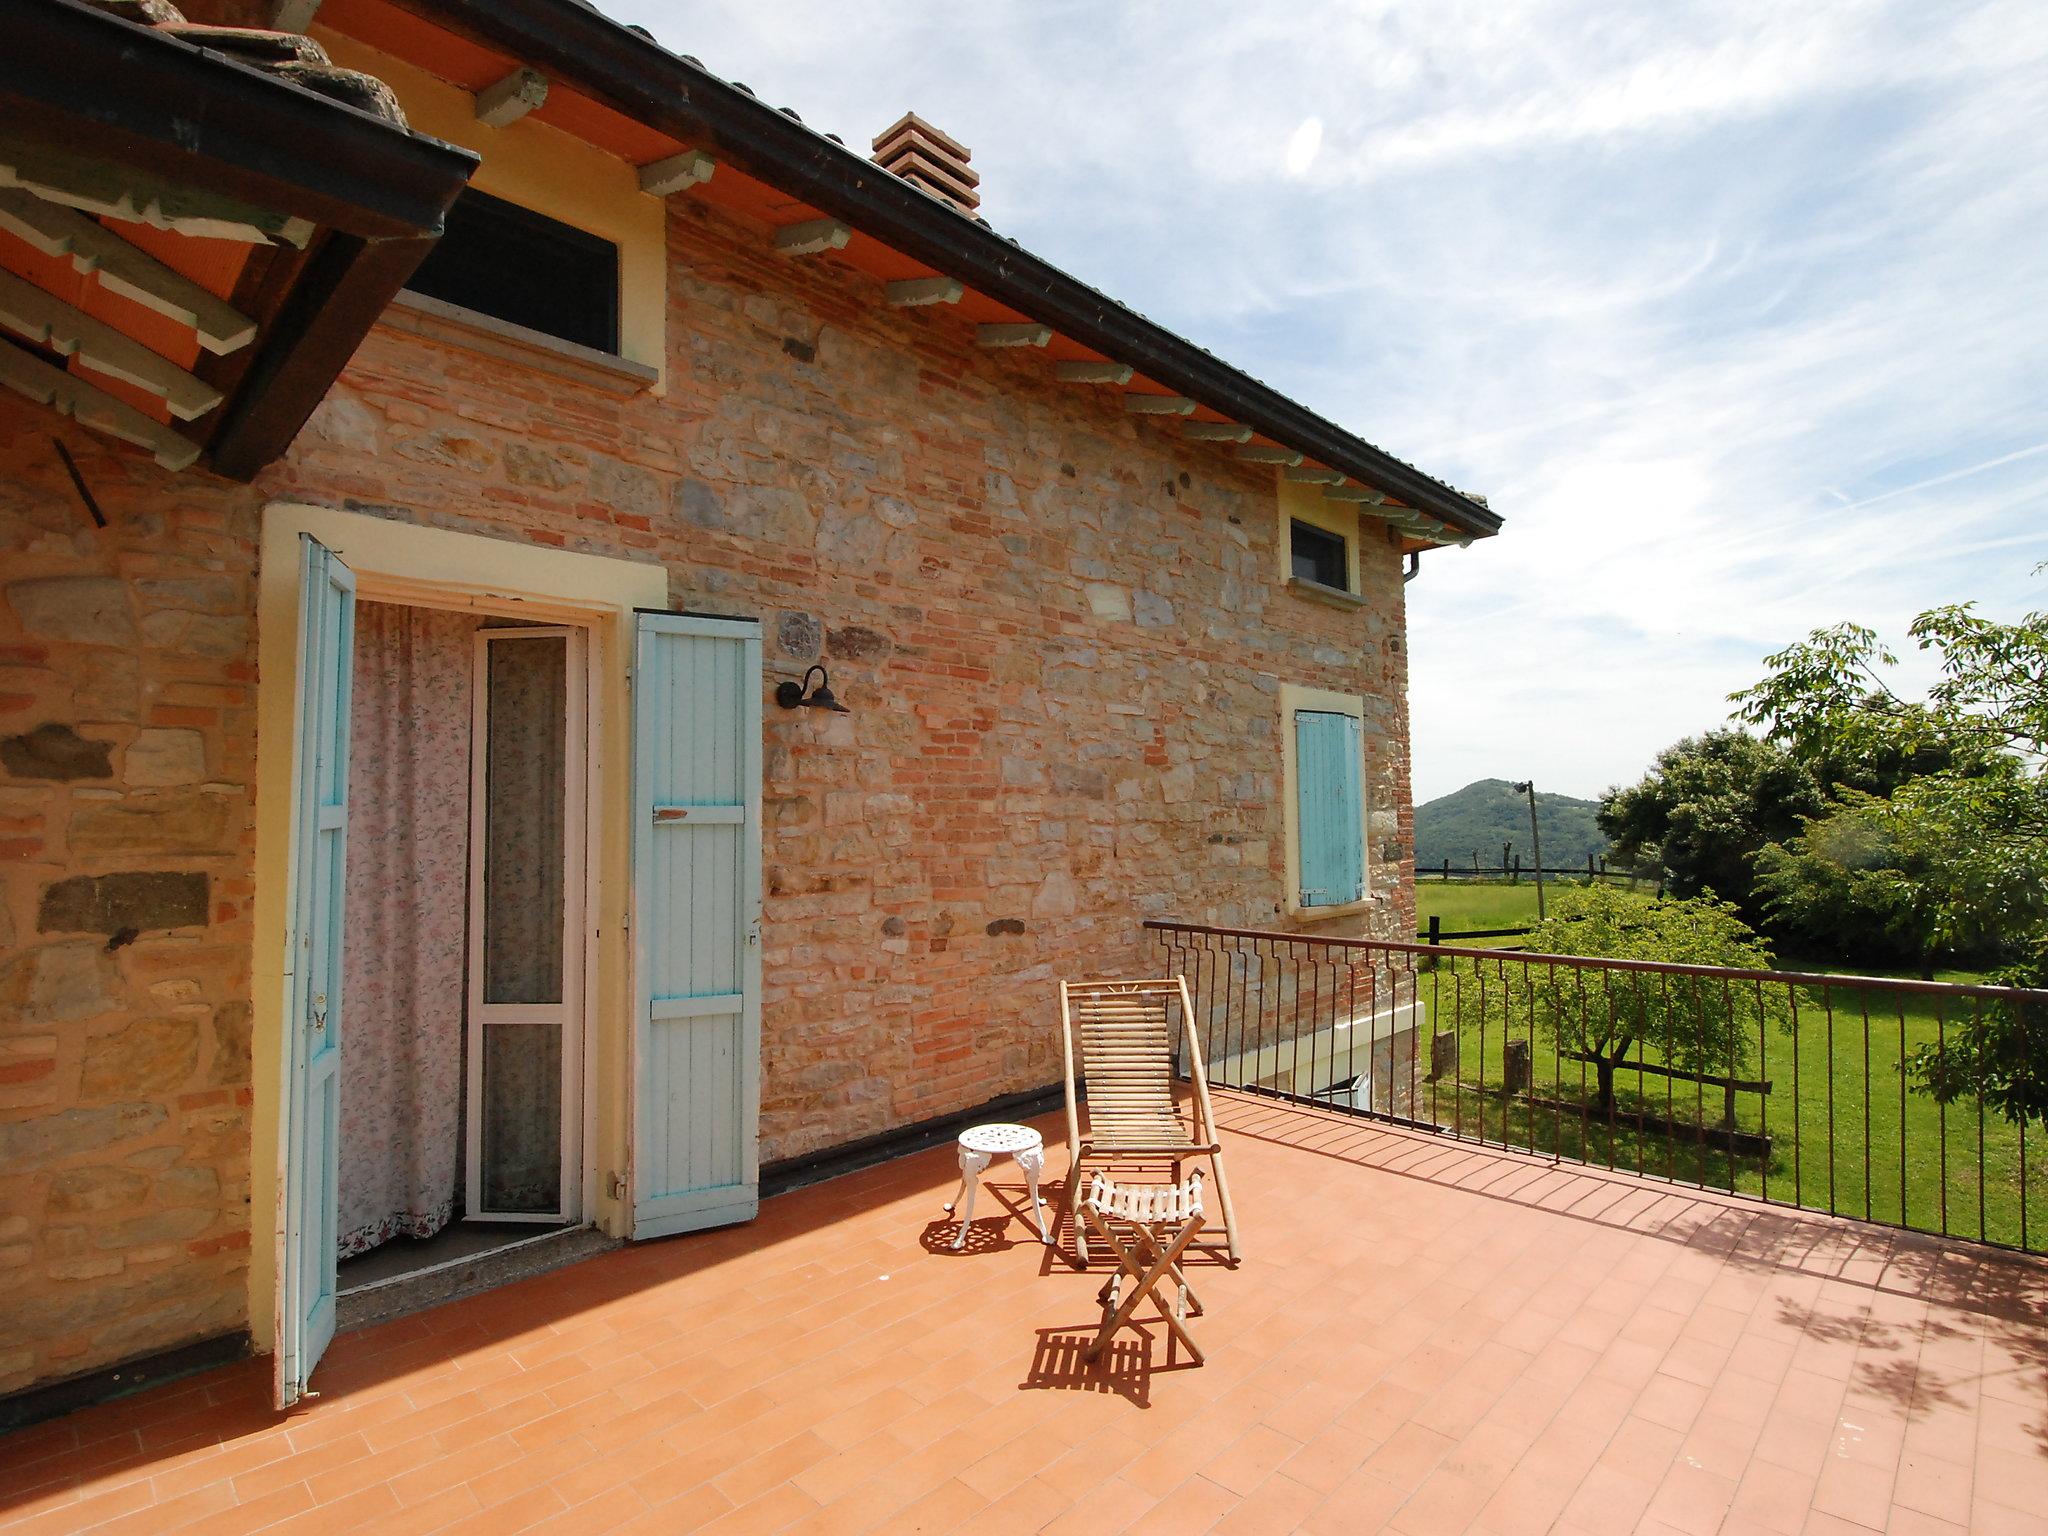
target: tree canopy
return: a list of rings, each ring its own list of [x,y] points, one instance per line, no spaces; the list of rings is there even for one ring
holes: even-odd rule
[[[1560,1051],[1589,1060],[1596,1068],[1600,1108],[1613,1107],[1615,1071],[1644,1049],[1665,1064],[1691,1073],[1736,1075],[1756,1058],[1761,1030],[1758,997],[1692,977],[1621,970],[1538,969],[1531,966],[1523,980],[1534,997],[1520,1000],[1501,994],[1504,1017],[1526,1007],[1531,1017],[1543,1018]],[[1770,967],[1771,953],[1730,904],[1711,897],[1649,901],[1609,887],[1561,889],[1546,921],[1534,928],[1526,944],[1532,952],[1757,969]]]
[[[1597,823],[1612,841],[1612,857],[1639,869],[1661,871],[1668,889],[1680,898],[1712,894],[1729,901],[1752,920],[1764,913],[1755,885],[1754,858],[1766,845],[1799,835],[1804,817],[1820,814],[1826,801],[1811,769],[1786,748],[1739,729],[1723,728],[1682,740],[1659,754],[1649,773],[1637,785],[1611,788],[1602,798]]]
[[[1808,759],[1916,765],[1882,796],[1844,792],[1834,810],[1760,859],[1761,877],[1777,909],[1864,916],[1918,940],[1925,965],[1935,950],[1990,945],[2006,950],[2014,962],[1994,979],[2036,989],[2048,981],[2048,614],[2033,612],[2010,624],[1990,620],[1966,604],[1932,609],[1917,617],[1908,633],[1938,664],[1938,678],[1923,701],[1904,698],[1888,674],[1898,660],[1870,629],[1845,623],[1769,657],[1765,679],[1733,696],[1744,721],[1763,728],[1768,740]],[[2048,1003],[1998,1002],[1973,1014],[1941,1042],[1916,1049],[1907,1066],[1917,1086],[1943,1102],[1974,1094],[2015,1121],[2048,1119]]]

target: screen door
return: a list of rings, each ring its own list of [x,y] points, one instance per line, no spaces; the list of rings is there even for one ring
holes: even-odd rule
[[[584,940],[585,780],[587,704],[585,635],[576,628],[532,626],[478,631],[472,751],[465,1206],[471,1220],[555,1222],[577,1218],[580,1193],[581,1008]]]

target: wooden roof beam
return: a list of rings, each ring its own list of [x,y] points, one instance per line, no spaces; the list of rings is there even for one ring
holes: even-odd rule
[[[964,286],[957,280],[943,275],[890,281],[885,288],[886,302],[893,307],[917,307],[935,304],[957,304],[964,294]]]
[[[1324,491],[1324,498],[1333,502],[1376,505],[1386,500],[1381,493],[1368,487],[1346,483],[1327,485]]]
[[[1198,403],[1187,397],[1166,395],[1128,394],[1124,398],[1124,408],[1128,413],[1145,415],[1182,416],[1191,415]]]
[[[1062,381],[1072,383],[1124,385],[1128,383],[1134,371],[1130,365],[1104,361],[1078,360],[1062,360],[1055,364],[1055,377]]]
[[[665,197],[687,190],[710,180],[716,169],[716,161],[702,150],[688,149],[680,153],[639,167],[638,178],[641,191],[656,197]]]
[[[1048,344],[1053,334],[1050,326],[1032,322],[1017,323],[985,323],[977,326],[976,343],[984,348],[1043,347]]]
[[[475,115],[478,120],[493,128],[502,128],[527,115],[545,102],[548,90],[547,78],[536,70],[522,66],[477,93],[475,99]]]
[[[35,343],[78,358],[97,370],[164,398],[172,414],[187,421],[217,406],[224,397],[221,392],[123,332],[12,273],[0,269],[0,322]]]
[[[148,449],[158,464],[173,471],[187,468],[198,458],[199,446],[173,429],[103,391],[77,375],[55,367],[18,346],[0,345],[0,383],[84,425]]]
[[[788,256],[807,256],[844,248],[850,240],[851,230],[846,224],[834,219],[822,218],[787,226],[776,231],[774,238],[775,249]]]
[[[1290,467],[1301,465],[1304,455],[1297,451],[1272,445],[1247,443],[1236,448],[1236,457],[1245,462],[1278,465]]]
[[[1328,487],[1342,486],[1346,478],[1343,471],[1296,464],[1287,466],[1283,471],[1283,477],[1290,482],[1321,485]]]
[[[1203,422],[1187,421],[1181,428],[1183,437],[1192,440],[1240,444],[1247,443],[1252,435],[1252,429],[1248,425],[1226,422]]]
[[[44,201],[19,188],[0,189],[0,227],[20,237],[47,256],[69,258],[78,272],[96,276],[101,285],[172,319],[193,326],[204,349],[222,355],[247,345],[256,333],[256,323],[226,301],[139,249],[111,230],[76,211]]]

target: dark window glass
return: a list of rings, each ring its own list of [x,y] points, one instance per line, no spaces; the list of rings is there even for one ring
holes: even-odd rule
[[[1346,541],[1343,536],[1294,520],[1291,524],[1292,573],[1295,578],[1342,590],[1349,590]]]
[[[471,188],[461,193],[449,212],[444,233],[407,285],[410,290],[614,355],[618,351],[619,253],[615,243]]]

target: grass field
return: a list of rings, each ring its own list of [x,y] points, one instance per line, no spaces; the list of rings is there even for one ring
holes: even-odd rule
[[[1431,915],[1439,916],[1443,930],[1456,931],[1531,925],[1536,922],[1536,891],[1533,883],[1510,884],[1455,881],[1416,882],[1418,929],[1427,929]],[[1473,945],[1486,946],[1489,941],[1468,941]]]
[[[1592,1066],[1559,1056],[1550,1021],[1517,980],[1519,967],[1498,968],[1448,960],[1421,978],[1422,996],[1436,1030],[1458,1021],[1460,1063],[1457,1077],[1418,1086],[1421,1117],[1510,1144],[1851,1215],[2040,1249],[2048,1246],[2048,1137],[2030,1137],[1972,1100],[1943,1107],[1911,1087],[1901,1065],[1915,1045],[1938,1040],[1976,1004],[1849,986],[1764,988],[1765,1009],[1746,1003],[1745,1058],[1721,1068],[1729,1076],[1771,1082],[1770,1094],[1738,1093],[1736,1126],[1772,1138],[1769,1156],[1734,1154],[1651,1125],[1632,1127],[1635,1112],[1691,1126],[1719,1124],[1725,1107],[1721,1088],[1620,1072],[1612,1120],[1591,1111],[1597,1090]],[[1534,885],[1424,882],[1417,886],[1420,927],[1435,913],[1448,930],[1526,925],[1535,922]],[[1505,1039],[1530,1041],[1537,1104],[1500,1095]],[[1787,957],[1784,969],[1839,974],[1846,968]],[[1981,973],[1943,970],[1942,981],[1979,982]],[[1523,940],[1463,941],[1462,948],[1517,946]],[[2028,1196],[2023,1235],[2020,1193],[2023,1163]]]

